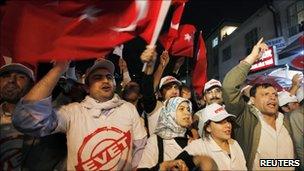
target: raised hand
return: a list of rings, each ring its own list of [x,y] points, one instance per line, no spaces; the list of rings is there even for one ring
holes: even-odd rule
[[[121,75],[122,73],[127,71],[127,66],[126,61],[122,58],[119,59],[119,66]]]
[[[167,66],[167,64],[168,64],[170,59],[169,54],[167,50],[163,51],[160,57],[160,63],[161,63],[163,67]]]
[[[140,57],[143,63],[147,63],[145,62],[149,63],[154,61],[156,56],[156,54],[155,45],[154,47],[148,46],[147,47],[143,53],[142,53]]]
[[[70,62],[72,61],[68,60],[66,61],[59,61],[53,62],[53,69],[63,74],[64,73],[68,70]]]
[[[301,85],[301,81],[303,77],[303,75],[301,74],[295,74],[292,79],[292,86],[295,86],[300,87]]]
[[[259,59],[261,58],[263,52],[267,50],[268,50],[268,46],[263,42],[263,38],[261,38],[253,48],[251,52],[244,60],[245,61],[250,64],[252,65],[255,62]]]

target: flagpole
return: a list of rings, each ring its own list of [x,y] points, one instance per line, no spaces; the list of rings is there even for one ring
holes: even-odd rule
[[[171,0],[163,0],[161,6],[157,21],[155,29],[153,33],[152,38],[150,44],[146,47],[149,48],[154,48],[155,45],[157,40],[162,27],[168,11],[171,4]],[[142,71],[143,72],[145,71],[147,66],[147,62],[145,62],[143,66]]]

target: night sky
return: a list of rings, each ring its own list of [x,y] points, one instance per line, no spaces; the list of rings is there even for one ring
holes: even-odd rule
[[[224,18],[227,18],[242,22],[244,21],[258,9],[271,0],[189,0],[186,6],[183,17],[182,22],[194,24],[197,28],[203,31],[205,38],[209,35]]]

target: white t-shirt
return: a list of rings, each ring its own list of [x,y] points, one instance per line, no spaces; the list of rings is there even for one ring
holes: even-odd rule
[[[194,156],[199,155],[205,155],[209,156],[214,159],[217,165],[219,170],[247,170],[246,163],[243,152],[237,141],[231,139],[228,141],[229,143],[231,157],[229,157],[227,153],[219,147],[213,139],[211,136],[209,139],[205,138],[205,139],[200,138],[191,142],[185,149],[189,154]]]
[[[21,170],[22,158],[23,160],[22,151],[23,143],[24,139],[24,135],[15,129],[12,124],[12,119],[10,116],[6,116],[3,111],[2,109],[2,105],[0,105],[0,170]],[[7,115],[12,115],[9,113],[7,113]]]
[[[202,134],[203,130],[203,125],[204,127],[203,123],[203,119],[204,115],[203,116],[204,110],[206,108],[204,108],[200,110],[195,113],[194,115],[198,116],[199,120],[198,121],[198,132],[201,138],[202,137],[204,136]]]
[[[153,135],[157,125],[159,116],[162,108],[163,108],[163,103],[159,101],[158,100],[155,108],[150,114],[149,112],[148,119],[148,124],[149,134],[152,135]]]
[[[130,103],[124,101],[122,105],[111,109],[105,114],[100,114],[101,110],[97,106],[101,104],[92,98],[88,96],[80,103],[73,103],[62,107],[58,112],[58,125],[55,132],[66,132],[67,138],[68,155],[67,164],[67,170],[131,170],[132,148],[133,141],[142,139],[146,136],[146,132],[135,107]]]
[[[276,130],[266,123],[263,118],[262,114],[258,115],[261,122],[261,126],[262,126],[260,139],[255,158],[253,166],[253,170],[294,170],[294,168],[292,167],[260,167],[259,163],[260,159],[294,159],[294,149],[293,145],[292,140],[287,130],[284,126],[283,123],[284,115],[280,112],[276,120]]]
[[[139,163],[138,168],[151,168],[155,166],[158,162],[159,153],[157,141],[157,137],[154,133],[152,136],[150,136],[145,147],[142,157]],[[184,150],[176,143],[177,142],[173,139],[169,139],[171,140],[163,140],[163,153],[164,151],[163,157],[164,161],[173,160]]]

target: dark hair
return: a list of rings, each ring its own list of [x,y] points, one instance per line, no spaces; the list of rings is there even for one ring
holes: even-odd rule
[[[268,83],[258,83],[254,85],[253,86],[250,90],[250,97],[255,97],[257,88],[262,87],[263,88],[274,87],[272,84]]]
[[[180,90],[186,89],[185,90],[191,91],[190,87],[185,84],[183,84],[180,86]]]
[[[162,86],[159,90],[159,91],[161,95],[162,96],[158,99],[162,101],[165,100],[165,96],[164,98],[165,94],[165,91],[163,90],[170,89],[173,85],[177,85],[179,88],[180,85],[176,82],[172,82],[168,83]]]
[[[208,120],[204,125],[203,128],[202,132],[203,130],[202,134],[204,138],[209,138],[210,133],[207,131],[207,127],[210,125],[211,121],[212,120]]]
[[[137,94],[138,94],[142,93],[140,91],[140,87],[138,83],[134,82],[129,82],[123,89],[121,93],[121,97],[125,100],[127,99],[128,95],[132,93],[133,92]]]

